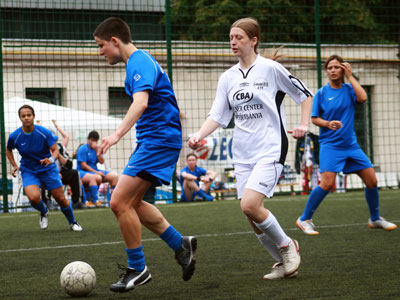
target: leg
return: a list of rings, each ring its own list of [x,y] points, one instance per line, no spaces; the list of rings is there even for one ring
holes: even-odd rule
[[[192,201],[193,194],[194,192],[198,192],[200,189],[199,187],[194,180],[184,179],[184,180],[182,185],[185,196],[188,201]]]
[[[111,193],[114,190],[116,186],[118,181],[118,177],[115,173],[111,172],[110,172],[104,177],[104,181],[109,183],[111,188]]]
[[[42,230],[44,230],[48,228],[48,210],[45,205],[43,201],[41,199],[41,190],[39,186],[35,185],[29,185],[24,188],[26,194],[32,206],[33,207],[40,212],[40,226]],[[43,189],[44,191],[44,186]]]
[[[82,178],[82,183],[85,187],[89,187],[89,192],[87,195],[86,199],[87,201],[86,206],[89,207],[94,207],[98,199],[98,179],[100,180],[100,185],[101,181],[101,176],[98,176],[100,179],[95,176],[95,175],[90,173],[86,173]],[[92,202],[88,201],[90,199],[90,195],[92,198]]]
[[[71,230],[76,231],[82,231],[82,228],[76,220],[73,213],[72,204],[69,200],[65,198],[64,192],[62,187],[61,187],[51,190],[51,192],[56,201],[60,206],[62,212],[68,221],[69,225],[70,223]]]

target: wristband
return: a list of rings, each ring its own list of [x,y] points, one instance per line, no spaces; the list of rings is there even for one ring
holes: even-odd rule
[[[213,179],[209,177],[209,181],[212,182],[213,182]]]
[[[55,159],[52,155],[49,159],[51,163],[54,163],[55,161]]]

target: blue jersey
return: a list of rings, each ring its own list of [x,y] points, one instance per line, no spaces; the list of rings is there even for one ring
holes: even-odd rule
[[[97,165],[98,161],[97,154],[96,150],[92,149],[88,144],[85,144],[80,147],[79,148],[76,155],[77,161],[77,169],[80,170],[86,171],[81,166],[81,162],[85,162],[88,166],[98,171]]]
[[[354,129],[354,120],[356,103],[356,96],[353,88],[351,84],[342,84],[341,88],[337,89],[331,88],[329,82],[327,85],[319,89],[315,95],[313,100],[312,117],[318,117],[329,121],[338,120],[342,122],[342,127],[335,131],[322,126],[320,129],[320,135],[319,140],[321,145],[331,146],[337,148],[349,148],[358,147],[357,138]]]
[[[126,65],[126,71],[125,90],[133,102],[132,96],[136,93],[142,91],[149,91],[148,107],[136,123],[136,135],[138,144],[143,143],[178,149],[182,149],[182,133],[177,102],[171,84],[167,75],[153,57],[145,51],[141,50],[136,50],[130,57]]]
[[[8,150],[17,149],[21,156],[20,167],[21,171],[28,170],[33,173],[37,173],[49,170],[52,168],[57,168],[56,164],[52,163],[46,167],[45,165],[40,163],[40,160],[51,157],[50,147],[54,145],[58,139],[58,137],[45,127],[38,125],[34,125],[34,130],[30,133],[24,133],[21,127],[11,133],[8,139],[7,146]]]
[[[202,176],[206,175],[207,171],[207,170],[197,166],[195,167],[194,171],[191,171],[188,166],[186,166],[181,170],[181,174],[184,172],[188,173],[197,177],[198,179],[201,175]],[[180,183],[183,184],[184,178],[180,174]],[[197,180],[196,179],[196,184],[199,185],[199,181]]]

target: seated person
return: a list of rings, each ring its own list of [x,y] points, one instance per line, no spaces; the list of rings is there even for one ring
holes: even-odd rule
[[[187,166],[181,170],[180,177],[180,181],[182,188],[181,198],[183,202],[193,201],[196,195],[200,197],[204,200],[213,201],[214,197],[207,194],[209,192],[212,182],[215,179],[216,175],[215,171],[207,170],[197,166],[197,156],[193,153],[189,153],[186,158],[187,162]],[[201,189],[199,185],[199,180],[204,183]]]
[[[98,155],[97,152],[99,137],[98,131],[91,131],[88,136],[88,140],[87,144],[82,145],[77,151],[77,168],[79,171],[82,182],[84,186],[89,186],[89,195],[86,196],[86,206],[89,207],[100,206],[104,204],[100,201],[98,201],[98,193],[99,185],[103,182],[108,182],[111,187],[111,191],[115,188],[118,178],[116,174],[112,172],[104,170],[99,170],[97,167],[97,163],[104,164],[104,159],[103,155]],[[90,203],[89,198],[92,198]]]

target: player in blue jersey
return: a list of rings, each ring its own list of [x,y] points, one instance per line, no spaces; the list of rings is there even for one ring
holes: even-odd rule
[[[367,95],[365,91],[352,74],[352,69],[350,64],[337,55],[333,55],[325,62],[325,68],[330,81],[327,85],[317,91],[313,101],[312,122],[320,128],[320,159],[321,183],[311,192],[303,214],[296,220],[296,224],[306,235],[315,235],[319,234],[314,228],[312,217],[315,211],[335,183],[337,173],[342,171],[346,174],[355,173],[361,178],[365,185],[365,195],[370,214],[368,224],[370,228],[381,228],[387,230],[395,230],[397,226],[381,217],[379,213],[379,195],[375,173],[371,163],[358,144],[354,128],[354,117],[356,104],[367,101]],[[344,83],[344,76],[348,79],[349,83]]]
[[[77,161],[77,167],[84,186],[89,186],[89,191],[86,195],[86,200],[92,199],[86,202],[86,207],[94,207],[103,205],[102,201],[98,201],[98,195],[99,185],[103,182],[109,182],[112,191],[114,190],[118,180],[118,176],[114,173],[106,170],[99,170],[96,163],[104,164],[104,159],[103,155],[97,153],[98,147],[99,135],[97,131],[91,131],[88,136],[88,142],[80,147],[79,148],[76,155]]]
[[[207,194],[210,189],[212,181],[215,179],[216,175],[215,171],[205,169],[197,166],[197,156],[193,153],[191,153],[186,156],[187,165],[181,170],[180,177],[180,181],[182,189],[181,197],[183,202],[193,201],[196,196],[197,195],[204,200],[211,201],[215,200],[213,196]],[[203,181],[203,185],[200,189],[199,181]]]
[[[182,135],[177,102],[170,82],[168,77],[155,59],[147,52],[136,48],[131,39],[130,27],[121,19],[112,17],[105,20],[96,28],[93,35],[99,48],[100,55],[104,56],[109,64],[113,65],[121,62],[125,63],[126,69],[125,89],[132,101],[131,105],[119,127],[112,135],[103,139],[98,153],[105,153],[111,146],[115,144],[136,124],[137,146],[130,158],[126,167],[123,172],[111,197],[111,208],[117,218],[123,238],[125,242],[128,259],[128,267],[120,280],[116,283],[111,285],[110,289],[115,292],[126,292],[151,280],[151,275],[145,263],[141,237],[142,232],[141,225],[145,226],[164,240],[175,253],[175,257],[182,268],[184,281],[189,280],[194,273],[197,242],[196,238],[192,236],[182,236],[174,227],[170,225],[158,209],[153,205],[142,200],[146,192],[152,185],[169,184],[182,146]]]
[[[48,191],[49,190],[60,206],[63,213],[69,222],[71,230],[76,231],[82,231],[82,227],[74,218],[71,201],[67,200],[65,197],[60,176],[55,162],[58,157],[59,153],[58,147],[56,143],[58,137],[49,130],[39,125],[34,124],[35,113],[33,108],[28,105],[24,105],[19,108],[18,113],[22,126],[10,134],[7,144],[6,155],[12,166],[12,175],[14,178],[19,170],[22,178],[24,190],[32,206],[40,212],[40,226],[44,231],[48,226],[48,210],[42,201],[40,188],[42,183]],[[17,149],[21,157],[20,166],[17,165],[12,150]]]

